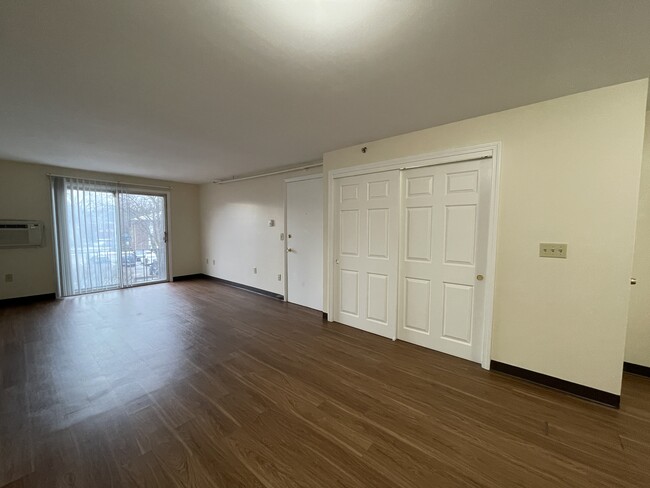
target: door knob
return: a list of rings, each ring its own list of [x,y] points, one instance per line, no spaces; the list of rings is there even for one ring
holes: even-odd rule
[[[476,277],[476,279],[479,281],[481,281],[485,278],[484,277],[482,274],[478,274]]]

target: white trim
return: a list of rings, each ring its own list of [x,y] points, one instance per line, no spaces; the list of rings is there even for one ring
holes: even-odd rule
[[[459,162],[488,157],[492,159],[492,182],[490,200],[490,217],[488,235],[487,264],[485,284],[485,293],[483,339],[483,347],[481,365],[484,369],[490,369],[492,338],[496,263],[498,214],[500,173],[501,142],[490,143],[429,153],[421,154],[333,170],[328,172],[328,191],[327,264],[326,308],[328,315],[328,321],[333,322],[333,299],[334,285],[333,281],[334,271],[334,211],[335,205],[334,180],[338,178],[394,170],[399,170]]]
[[[283,185],[284,214],[283,221],[284,219],[283,225],[284,239],[281,239],[283,258],[284,266],[283,272],[284,278],[283,282],[284,296],[284,301],[288,303],[288,251],[287,253],[288,242],[287,231],[288,233],[287,216],[287,206],[287,197],[288,193],[287,189],[287,185],[293,178],[285,179]]]
[[[481,365],[486,370],[490,370],[492,342],[494,302],[496,270],[497,246],[498,219],[500,188],[501,143],[497,142],[492,149],[492,178],[490,216],[488,235],[488,241],[486,271],[484,309],[483,346]]]
[[[400,275],[400,268],[401,262],[400,258],[402,251],[402,212],[404,173],[400,169],[397,180],[397,194],[398,207],[397,218],[397,234],[398,232],[396,253],[397,257],[395,274],[398,282],[397,290],[395,326],[393,332],[393,337],[392,339],[394,342],[398,340],[398,330],[400,322],[400,296],[401,292]]]
[[[405,169],[467,161],[473,159],[493,156],[495,146],[501,143],[492,143],[473,146],[462,148],[431,153],[427,153],[378,162],[360,165],[333,170],[328,173],[334,178],[338,178],[398,169]]]
[[[335,261],[334,256],[334,236],[333,232],[334,228],[335,187],[334,182],[334,171],[328,172],[327,203],[328,218],[327,227],[327,265],[325,270],[327,278],[327,285],[324,293],[325,303],[323,308],[326,310],[328,322],[333,322],[333,303],[334,281],[333,283]]]
[[[173,282],[172,261],[172,231],[171,227],[172,223],[171,212],[171,204],[172,192],[168,190],[168,191],[163,192],[165,195],[165,208],[167,223],[166,221],[167,243],[166,242],[167,250],[167,282]]]

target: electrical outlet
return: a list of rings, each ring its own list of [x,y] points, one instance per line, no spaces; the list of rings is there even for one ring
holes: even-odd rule
[[[13,282],[13,274],[11,273],[7,273],[9,274],[5,274],[5,282],[7,282],[8,283]]]
[[[257,267],[254,267],[253,269],[253,273],[256,274],[257,274],[258,270],[257,272]]]
[[[283,275],[279,274],[277,276],[278,281],[282,281],[282,276]]]
[[[567,244],[559,243],[540,243],[539,248],[539,257],[562,258],[567,258]]]

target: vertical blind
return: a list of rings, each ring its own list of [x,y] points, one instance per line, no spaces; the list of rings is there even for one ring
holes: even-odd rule
[[[68,296],[101,291],[150,282],[163,281],[167,279],[166,252],[166,198],[164,194],[139,191],[135,188],[116,183],[74,178],[51,176],[55,229],[55,240],[57,258],[58,296]]]
[[[120,287],[120,267],[111,265],[112,261],[117,258],[119,249],[119,240],[117,216],[117,199],[118,187],[117,183],[103,182],[75,178],[53,177],[52,182],[54,209],[56,224],[55,232],[59,283],[59,295],[66,296],[105,290]]]

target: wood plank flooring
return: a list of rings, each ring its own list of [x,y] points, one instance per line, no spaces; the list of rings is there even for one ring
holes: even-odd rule
[[[621,410],[615,410],[482,369],[477,365],[402,342],[394,342],[337,324],[326,324],[319,313],[205,280],[157,285],[0,309],[0,487],[44,487],[327,487],[650,487],[650,379],[625,374]]]

